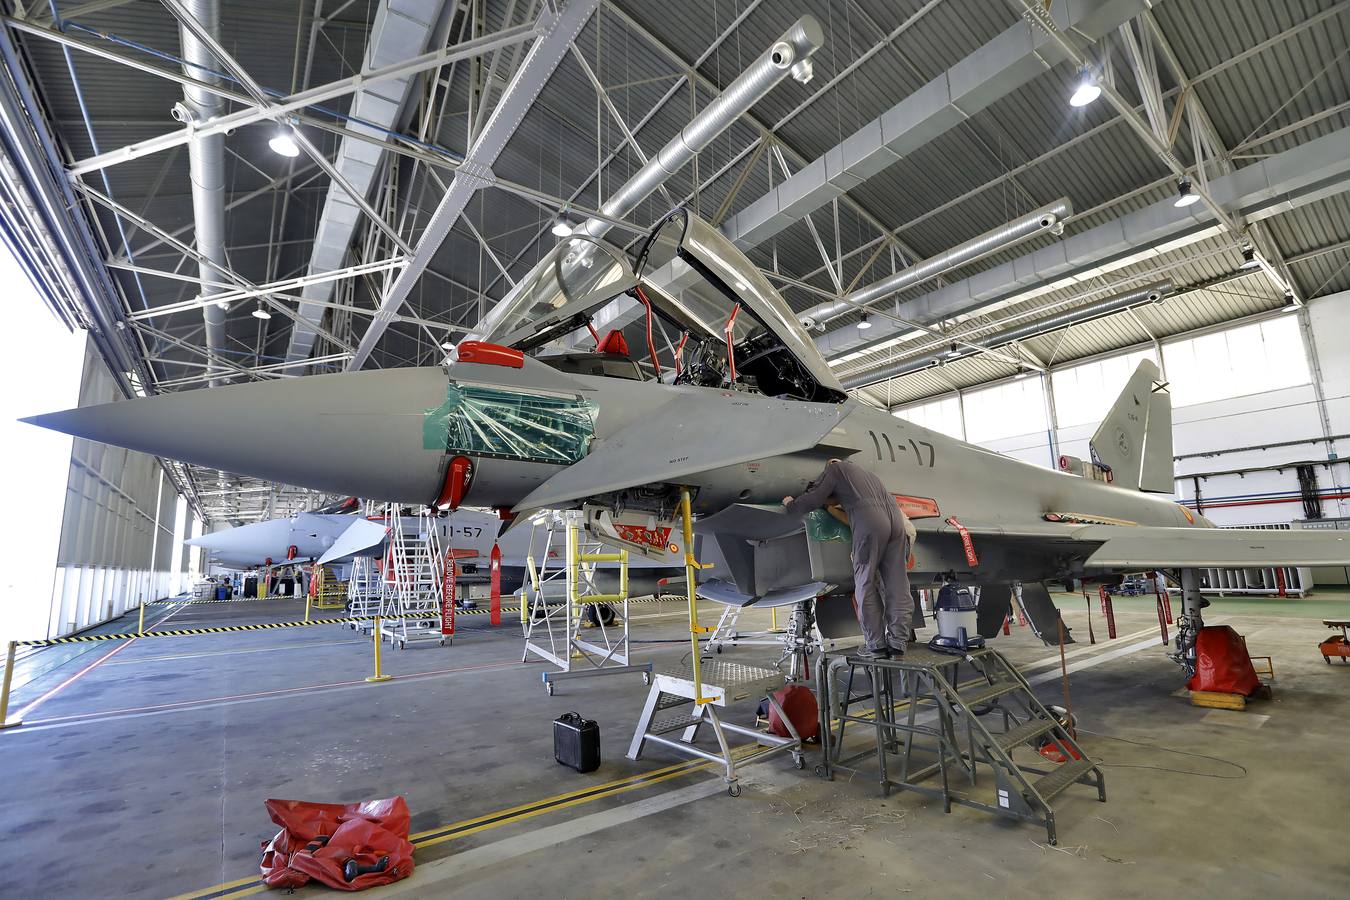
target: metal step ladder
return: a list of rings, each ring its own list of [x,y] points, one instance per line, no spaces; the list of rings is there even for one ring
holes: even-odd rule
[[[425,512],[418,515],[404,515],[397,505],[390,503],[387,514],[390,530],[390,540],[382,582],[384,591],[381,615],[388,617],[380,625],[382,638],[387,636],[394,646],[405,649],[412,643],[435,641],[443,646],[451,638],[443,632],[444,557],[440,545],[438,530]]]
[[[730,796],[739,796],[738,769],[751,762],[775,753],[789,753],[797,769],[805,768],[801,738],[773,694],[784,685],[784,675],[776,669],[722,661],[701,662],[698,673],[690,667],[669,673],[656,673],[627,754],[629,759],[638,760],[649,741],[680,753],[714,762],[723,769]],[[722,720],[723,714],[730,702],[766,699],[790,733],[787,738]],[[711,727],[718,746],[717,752],[693,746],[703,725]],[[752,738],[758,748],[748,753],[729,744],[728,733]]]
[[[1099,801],[1106,802],[1104,775],[1057,717],[1041,703],[1022,674],[998,651],[987,648],[956,656],[916,646],[900,658],[883,661],[823,653],[817,663],[817,685],[821,695],[821,729],[830,738],[817,774],[830,779],[838,771],[876,776],[885,796],[895,787],[942,799],[945,813],[954,803],[1045,826],[1049,844],[1057,844],[1055,798],[1075,783],[1095,787]],[[955,791],[952,780],[967,780],[975,788],[980,764],[991,768],[994,776],[992,803]],[[862,730],[867,744],[845,756],[845,738]],[[1066,761],[1055,766],[1035,749],[1045,741]],[[861,768],[868,760],[876,760],[868,771]],[[938,784],[922,783],[938,775]]]
[[[555,683],[568,679],[640,672],[646,685],[651,681],[652,663],[632,663],[629,639],[628,550],[613,550],[588,536],[576,511],[549,514],[534,523],[522,597],[523,626],[525,641],[522,663],[534,656],[558,668],[540,673],[548,695],[553,695]],[[596,585],[601,563],[618,563],[619,591],[615,594],[601,594]],[[601,607],[611,610],[615,618],[606,625]],[[560,565],[556,549],[560,542],[565,546]],[[585,627],[594,627],[594,634],[582,634]]]

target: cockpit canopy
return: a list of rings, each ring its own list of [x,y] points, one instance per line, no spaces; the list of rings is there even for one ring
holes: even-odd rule
[[[657,223],[639,249],[634,264],[620,248],[581,232],[561,242],[485,318],[472,338],[535,353],[541,361],[572,371],[584,370],[610,375],[596,359],[626,348],[627,341],[609,332],[636,321],[641,337],[632,355],[639,377],[759,392],[771,396],[823,402],[841,402],[847,395],[784,300],[754,265],[717,230],[681,206]],[[632,369],[614,370],[614,377],[633,377]]]

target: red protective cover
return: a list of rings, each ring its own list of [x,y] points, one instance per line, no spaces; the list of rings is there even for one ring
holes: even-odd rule
[[[1197,640],[1197,671],[1187,684],[1190,690],[1241,694],[1245,696],[1256,690],[1260,683],[1252,665],[1245,643],[1240,635],[1229,626],[1206,626],[1201,628]]]
[[[523,351],[485,342],[465,340],[459,343],[455,349],[459,362],[493,365],[515,368],[523,368]]]
[[[630,351],[622,331],[616,329],[609,332],[603,340],[597,344],[597,352],[628,357]]]
[[[398,797],[345,805],[269,799],[265,803],[271,819],[283,829],[269,842],[263,844],[261,871],[263,881],[270,887],[292,888],[304,885],[312,878],[338,890],[354,891],[394,882],[410,875],[413,870],[413,845],[408,841],[410,813],[404,798]],[[390,858],[384,871],[363,874],[348,883],[343,868],[350,858],[362,866],[375,865],[384,855]],[[305,849],[316,837],[330,835],[326,845],[312,851]]]
[[[816,738],[819,730],[819,712],[815,695],[808,687],[798,684],[789,684],[774,693],[773,697],[782,708],[803,741]],[[770,732],[781,737],[789,737],[789,732],[771,704],[769,708],[768,727]]]

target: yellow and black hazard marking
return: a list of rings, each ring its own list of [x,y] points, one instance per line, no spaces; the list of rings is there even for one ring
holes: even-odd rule
[[[375,621],[376,616],[318,619],[303,621],[255,623],[145,632],[88,634],[54,638],[16,641],[17,646],[41,647],[68,644],[132,639],[142,637],[172,637],[217,634],[288,628],[343,624]],[[441,618],[438,610],[433,612],[404,615],[382,615],[377,617],[383,621],[396,621],[402,619],[413,621],[431,621]],[[455,616],[491,614],[490,608],[485,606],[468,609],[455,609]],[[651,603],[680,598],[657,597],[643,600],[630,600],[629,603]]]
[[[137,633],[116,633],[83,635],[16,642],[18,646],[52,646],[62,644],[134,639],[142,637],[151,638],[203,635],[340,624],[348,624],[361,621],[373,621],[378,617],[368,616],[357,618],[346,617],[301,621],[258,623],[227,625]],[[381,621],[393,621],[401,619],[416,620],[427,620],[439,618],[437,614],[378,616]]]
[[[216,599],[192,600],[176,600],[168,599],[149,601],[150,605],[184,606],[191,605],[223,603],[245,603],[264,602],[270,600],[299,600],[304,598],[285,595],[271,595],[261,598],[233,598],[224,600]]]

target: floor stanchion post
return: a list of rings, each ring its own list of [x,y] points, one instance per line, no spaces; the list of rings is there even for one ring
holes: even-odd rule
[[[393,676],[382,673],[381,664],[381,617],[377,615],[374,619],[373,637],[374,645],[374,675],[366,678],[366,682],[381,682],[391,680]]]
[[[7,718],[11,687],[16,658],[17,642],[12,640],[8,642],[5,666],[3,677],[3,682],[0,686],[0,730],[20,724],[19,721],[9,722]]]

